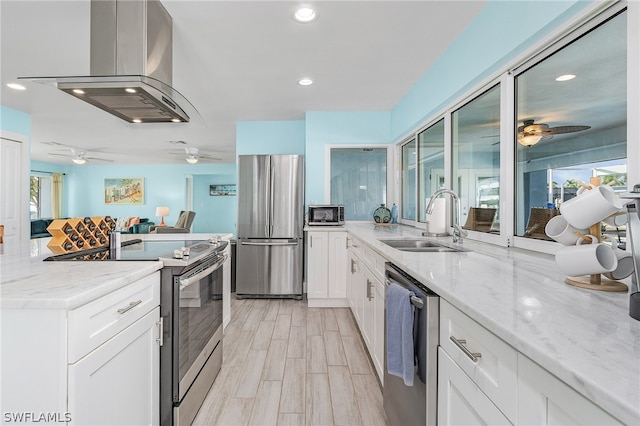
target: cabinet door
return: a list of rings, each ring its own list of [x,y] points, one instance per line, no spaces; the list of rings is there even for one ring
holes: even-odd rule
[[[316,298],[327,298],[328,264],[328,232],[307,232],[307,296],[309,299]]]
[[[68,411],[72,418],[70,425],[157,425],[159,420],[159,332],[157,324],[159,320],[159,306],[74,364],[68,366]]]
[[[347,297],[346,292],[346,285],[348,261],[347,232],[328,232],[329,237],[328,252],[328,298],[335,298],[344,299]]]
[[[379,377],[382,383],[384,374],[383,374],[385,351],[385,332],[384,328],[385,316],[385,284],[376,280],[375,287],[374,310],[374,349],[372,358]]]
[[[358,293],[357,289],[358,283],[358,270],[360,266],[358,258],[354,254],[350,248],[349,253],[349,259],[348,268],[347,275],[348,273],[347,282],[347,296],[350,308],[355,318],[357,314],[356,309],[356,298]]]
[[[480,389],[460,368],[446,353],[440,346],[438,352],[438,425],[511,425],[508,420]]]
[[[560,380],[522,354],[518,354],[518,424],[525,425],[555,425],[559,426],[580,425],[616,425],[621,423]]]
[[[374,328],[375,324],[374,319],[374,311],[375,289],[376,280],[371,272],[367,267],[363,267],[364,274],[362,284],[362,292],[363,312],[361,330],[368,350],[371,355],[373,353],[374,333]]]

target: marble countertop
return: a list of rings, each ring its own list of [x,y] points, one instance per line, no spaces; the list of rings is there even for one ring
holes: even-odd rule
[[[50,238],[32,239],[15,247],[0,243],[0,309],[73,309],[125,286],[162,268],[163,264],[159,261],[84,262],[46,262],[42,260],[52,254],[47,245]],[[232,234],[123,234],[123,239],[140,238],[144,240],[184,240],[186,235],[192,240],[206,240],[215,235],[221,238],[230,238]]]
[[[384,244],[379,239],[399,237],[419,237],[422,230],[406,226],[376,226],[370,223],[348,222],[345,229],[391,262],[397,265],[506,342],[568,384],[587,398],[626,424],[640,425],[640,323],[628,315],[629,293],[612,293],[587,290],[564,284],[564,277],[557,268],[553,256],[519,249],[503,248],[466,239],[463,244],[466,252],[420,253],[399,251]],[[451,237],[439,237],[432,239],[451,243]]]

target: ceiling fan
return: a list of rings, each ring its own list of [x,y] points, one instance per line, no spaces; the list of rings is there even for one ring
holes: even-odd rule
[[[114,161],[106,158],[92,157],[88,156],[88,151],[84,149],[71,146],[56,142],[42,142],[43,144],[63,147],[64,149],[69,151],[69,153],[59,153],[51,152],[47,154],[51,157],[61,157],[70,158],[73,163],[80,165],[84,164],[88,161],[93,161],[112,162]]]
[[[170,153],[173,155],[183,156],[188,163],[193,164],[197,163],[201,160],[208,161],[221,161],[222,159],[200,151],[199,148],[191,147],[184,147],[184,152],[178,151]]]
[[[552,138],[556,134],[561,134],[577,132],[589,129],[592,126],[582,125],[563,126],[551,127],[544,123],[534,123],[533,119],[523,120],[523,125],[518,127],[517,132],[517,139],[519,143],[525,146],[533,146],[541,140],[547,140]]]

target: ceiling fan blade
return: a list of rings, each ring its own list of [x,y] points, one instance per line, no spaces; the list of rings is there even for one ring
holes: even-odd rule
[[[215,161],[222,161],[222,159],[217,157],[212,156],[207,154],[200,154],[198,157],[198,158],[203,159]]]
[[[549,131],[553,134],[560,134],[577,132],[587,130],[591,128],[591,126],[583,125],[574,125],[572,126],[559,126],[550,128]]]
[[[93,157],[81,157],[84,158],[86,160],[96,161],[109,162],[114,162],[114,160],[107,159],[103,158]]]
[[[73,155],[57,153],[48,153],[49,156],[53,156],[62,157],[71,158],[76,157]]]

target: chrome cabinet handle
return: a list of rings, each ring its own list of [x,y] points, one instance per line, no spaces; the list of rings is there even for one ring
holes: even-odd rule
[[[351,261],[351,273],[353,274],[357,272],[357,261],[354,259],[350,259]]]
[[[312,248],[313,244],[313,237],[314,236],[310,235],[310,248]]]
[[[457,339],[453,336],[450,336],[450,340],[460,349],[462,350],[464,354],[468,356],[474,363],[478,361],[478,359],[482,357],[481,353],[474,353],[469,350],[465,345],[466,343],[466,339]]]
[[[371,282],[368,278],[367,280],[367,290],[366,297],[370,300],[373,298],[372,291],[371,292],[372,284]]]
[[[123,314],[132,309],[136,306],[142,303],[142,300],[136,300],[138,301],[130,302],[129,305],[123,308],[118,309],[117,311],[119,314]]]
[[[159,344],[160,347],[162,347],[164,343],[163,334],[163,317],[160,317],[159,321],[157,322],[156,323],[159,329],[159,338],[156,339],[156,340]]]

